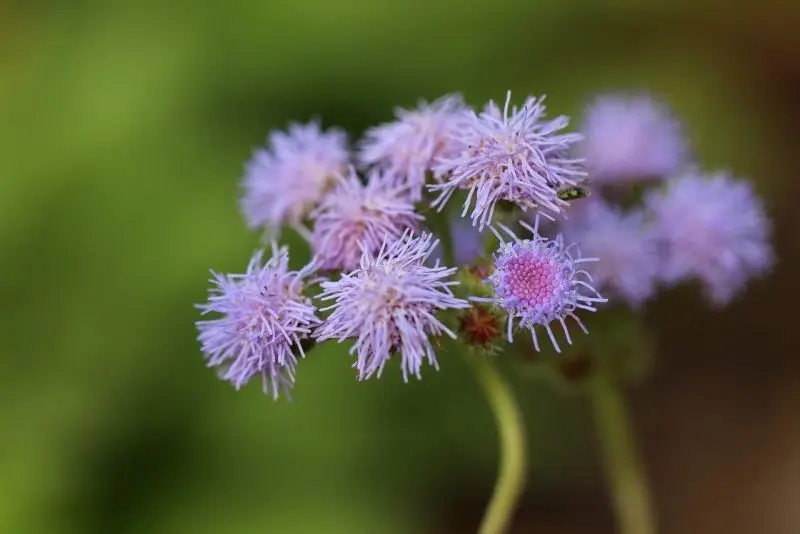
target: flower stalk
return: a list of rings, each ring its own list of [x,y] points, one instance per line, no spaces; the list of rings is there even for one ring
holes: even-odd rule
[[[510,384],[502,376],[496,366],[493,357],[475,357],[468,358],[494,416],[500,439],[500,461],[498,477],[491,500],[486,510],[479,529],[479,534],[503,534],[507,532],[512,522],[514,512],[524,489],[527,469],[526,446],[523,417]]]
[[[620,386],[606,374],[601,372],[595,378],[592,384],[591,395],[599,439],[604,458],[610,492],[620,534],[656,534],[656,523],[650,499],[650,493],[644,470],[644,465],[637,448],[630,418]]]

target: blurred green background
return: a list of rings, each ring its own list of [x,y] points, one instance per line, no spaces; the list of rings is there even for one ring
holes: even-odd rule
[[[800,9],[796,2],[693,2],[510,0],[429,2],[386,0],[112,2],[96,0],[0,1],[0,534],[120,533],[472,533],[493,485],[497,450],[491,416],[460,357],[442,357],[442,371],[405,385],[397,373],[357,385],[344,350],[318,350],[300,368],[294,403],[271,403],[255,385],[238,394],[204,367],[195,336],[193,304],[206,298],[208,270],[241,271],[260,237],[245,230],[236,202],[243,163],[272,128],[317,116],[356,135],[371,124],[390,120],[393,107],[460,90],[473,105],[506,94],[547,94],[551,113],[578,114],[585,100],[602,89],[646,88],[662,96],[684,117],[697,154],[708,167],[727,167],[754,180],[776,221],[779,265],[771,279],[755,283],[741,300],[724,311],[711,312],[693,292],[669,294],[647,311],[661,357],[652,380],[631,393],[664,533],[800,533],[800,372],[795,322],[800,264],[797,147],[800,129]],[[505,362],[527,410],[532,460],[530,486],[516,523],[519,532],[614,532],[585,402],[528,379],[521,364]]]

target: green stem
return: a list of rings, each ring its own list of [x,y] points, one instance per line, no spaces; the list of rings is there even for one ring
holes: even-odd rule
[[[518,501],[524,489],[527,468],[526,466],[524,425],[522,415],[509,383],[502,377],[495,365],[493,358],[489,356],[475,356],[470,358],[476,375],[495,418],[500,440],[500,460],[499,473],[492,498],[486,510],[478,534],[503,534],[508,530]]]
[[[643,463],[638,453],[630,419],[619,384],[601,372],[594,380],[591,393],[597,429],[603,453],[615,513],[621,534],[656,534],[656,523],[650,500],[650,494],[645,476]]]

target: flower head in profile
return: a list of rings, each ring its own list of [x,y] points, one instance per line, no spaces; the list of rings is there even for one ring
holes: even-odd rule
[[[306,215],[314,208],[333,182],[335,176],[346,169],[349,158],[346,133],[336,129],[323,131],[316,120],[306,124],[291,123],[287,132],[276,131],[269,134],[268,147],[257,149],[248,163],[243,181],[243,195],[241,199],[241,206],[249,228],[265,228],[274,233],[284,224],[298,226]]]
[[[421,216],[415,213],[413,205],[408,198],[407,189],[396,185],[392,178],[375,169],[369,172],[367,183],[363,184],[351,166],[347,175],[339,176],[337,186],[325,196],[321,204],[311,215],[314,222],[311,244],[321,268],[327,270],[351,270],[358,267],[363,250],[377,254],[385,240],[391,243],[400,238],[407,229],[416,229]]]
[[[420,201],[427,173],[431,171],[436,158],[450,156],[454,147],[451,137],[462,121],[466,107],[460,95],[453,94],[444,96],[430,103],[421,100],[416,109],[410,110],[399,108],[395,110],[395,121],[370,128],[361,143],[358,158],[363,165],[376,166],[394,177],[398,184],[408,186],[412,201]]]
[[[532,227],[521,221],[522,226],[533,234],[530,239],[521,239],[507,228],[501,227],[513,240],[503,241],[494,255],[494,271],[485,281],[493,287],[494,296],[490,297],[471,297],[475,301],[492,303],[504,310],[508,314],[507,333],[509,342],[513,342],[513,330],[515,319],[519,328],[531,330],[535,350],[540,351],[536,327],[544,327],[556,351],[561,352],[550,323],[559,322],[569,344],[571,339],[565,320],[570,316],[586,334],[587,330],[576,314],[576,310],[596,311],[595,304],[608,301],[594,289],[590,275],[580,268],[581,264],[596,261],[596,258],[582,258],[574,244],[565,248],[562,236],[558,235],[553,239],[542,237],[538,231],[538,226]]]
[[[666,189],[653,191],[646,198],[647,206],[653,211],[656,221],[656,234],[666,251],[661,275],[666,283],[675,283],[687,278],[697,278],[704,284],[706,297],[716,305],[725,305],[742,290],[750,278],[765,274],[775,261],[770,241],[772,225],[766,215],[763,204],[749,182],[735,179],[725,172],[714,172],[706,176],[693,169],[670,181]]]
[[[511,202],[523,210],[536,209],[556,214],[568,204],[557,196],[557,190],[568,185],[575,185],[586,176],[579,166],[581,160],[571,159],[567,155],[573,144],[580,140],[581,135],[558,133],[568,125],[568,117],[560,116],[552,120],[545,120],[545,108],[542,98],[528,97],[521,108],[510,108],[510,91],[502,111],[493,101],[479,114],[469,111],[462,126],[451,135],[458,151],[449,156],[440,157],[434,168],[434,173],[442,183],[429,185],[430,190],[440,192],[432,205],[441,209],[457,190],[465,190],[469,192],[463,211],[464,216],[472,209],[470,217],[474,225],[482,229],[491,222],[496,205],[501,201]]]
[[[594,197],[570,212],[570,217],[561,223],[561,230],[565,240],[577,243],[584,255],[599,258],[598,262],[587,264],[586,269],[592,276],[595,287],[625,301],[633,308],[637,308],[653,295],[656,289],[661,264],[661,260],[651,226],[641,209],[626,213],[598,198]]]
[[[430,234],[425,233],[416,238],[408,231],[400,240],[385,246],[375,254],[365,250],[358,268],[337,281],[323,282],[320,298],[334,303],[323,311],[332,310],[330,315],[314,335],[319,339],[356,340],[351,352],[358,357],[354,365],[361,380],[379,375],[392,355],[396,353],[400,355],[403,378],[407,381],[409,374],[421,378],[421,368],[425,360],[436,369],[438,365],[430,337],[445,334],[456,337],[437,317],[439,310],[466,308],[470,303],[454,296],[450,288],[458,282],[448,280],[456,270],[440,266],[437,261],[433,266],[426,265],[426,260],[438,243]]]
[[[277,399],[281,391],[287,391],[294,383],[294,369],[299,357],[304,357],[302,341],[309,337],[312,328],[320,322],[315,313],[316,309],[309,299],[302,295],[303,281],[313,266],[300,271],[289,271],[288,266],[288,250],[272,244],[272,258],[262,264],[262,251],[254,254],[244,274],[221,275],[214,273],[208,302],[198,306],[204,315],[210,313],[219,314],[218,318],[198,321],[199,340],[209,366],[220,367],[220,376],[238,389],[254,377],[261,376],[264,393]]]
[[[686,163],[689,155],[682,126],[666,105],[645,94],[610,94],[600,96],[587,108],[581,129],[584,139],[578,148],[581,156],[585,158],[586,166],[593,180],[602,183],[623,182],[664,177],[680,170]]]

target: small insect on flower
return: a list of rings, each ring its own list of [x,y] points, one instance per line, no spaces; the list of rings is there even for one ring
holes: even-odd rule
[[[499,225],[513,239],[508,243],[501,234],[492,228],[502,243],[494,255],[495,270],[485,281],[492,286],[495,294],[491,297],[471,297],[474,301],[491,303],[501,308],[508,314],[507,333],[509,342],[513,342],[513,330],[515,319],[519,328],[530,330],[535,350],[540,351],[536,327],[544,327],[556,351],[560,353],[560,347],[550,325],[555,321],[560,322],[568,343],[572,343],[565,319],[570,316],[585,333],[589,333],[575,312],[579,309],[592,312],[596,311],[595,304],[607,302],[593,287],[590,275],[580,268],[580,264],[597,261],[597,258],[582,258],[575,244],[565,247],[562,236],[558,235],[553,239],[542,237],[538,232],[538,216],[533,227],[524,222],[519,223],[533,235],[528,239],[520,239],[507,227]]]
[[[587,176],[580,166],[581,160],[568,157],[569,150],[582,137],[576,133],[559,134],[568,124],[568,117],[561,116],[549,121],[544,120],[546,110],[542,98],[528,97],[522,108],[510,107],[510,91],[502,111],[494,102],[490,102],[482,113],[467,112],[463,126],[451,135],[459,151],[448,157],[440,157],[433,171],[442,183],[428,185],[430,190],[440,192],[431,206],[441,210],[457,190],[468,190],[469,194],[464,204],[462,216],[466,216],[474,199],[471,217],[472,223],[482,229],[491,223],[496,206],[501,202],[513,203],[524,211],[535,209],[550,218],[567,206],[567,202],[558,196],[557,191],[568,186],[577,186]]]
[[[318,340],[335,339],[339,340],[354,339],[355,343],[350,352],[357,357],[354,366],[357,370],[359,380],[381,375],[383,368],[393,354],[399,353],[404,382],[411,374],[421,379],[421,368],[424,361],[439,369],[430,337],[446,334],[453,338],[455,334],[446,327],[436,315],[440,310],[468,308],[470,303],[454,296],[450,288],[459,282],[448,280],[456,270],[442,266],[436,261],[432,267],[425,263],[438,243],[431,234],[423,233],[417,238],[407,231],[401,239],[390,245],[386,244],[375,254],[365,249],[359,268],[337,280],[322,283],[323,292],[319,298],[324,301],[333,300],[333,304],[321,310],[332,312],[314,334]]]
[[[304,357],[302,343],[307,340],[313,327],[320,323],[310,299],[302,295],[304,278],[315,268],[312,264],[300,271],[289,271],[288,266],[288,248],[279,248],[273,242],[271,258],[262,265],[262,251],[255,253],[244,274],[221,275],[213,272],[213,283],[208,302],[198,306],[204,315],[210,313],[221,314],[219,318],[197,321],[198,335],[208,366],[220,367],[220,378],[231,382],[237,390],[254,377],[260,375],[264,392],[277,399],[281,391],[288,392],[294,382],[294,370],[299,357]]]
[[[577,185],[575,186],[569,186],[559,189],[556,193],[559,199],[566,201],[572,201],[587,198],[592,194],[588,187],[581,185]]]
[[[407,229],[415,230],[423,217],[414,212],[414,206],[408,198],[407,188],[396,185],[391,176],[374,169],[369,172],[367,183],[363,185],[354,168],[350,167],[347,174],[339,177],[337,187],[326,195],[320,205],[310,216],[315,223],[310,243],[322,270],[351,270],[358,267],[363,250],[376,254],[386,240],[391,243],[400,238]]]
[[[275,131],[270,134],[268,147],[256,150],[247,165],[243,183],[242,210],[250,228],[264,228],[275,235],[283,224],[289,224],[307,236],[307,232],[301,224],[302,220],[318,203],[335,181],[335,176],[346,170],[349,158],[346,133],[335,128],[323,132],[318,121],[305,124],[291,123],[287,132]]]
[[[454,144],[450,137],[458,128],[463,119],[466,107],[460,95],[453,94],[444,96],[430,103],[420,101],[417,108],[413,110],[399,108],[395,110],[396,121],[370,128],[366,133],[360,145],[358,155],[359,162],[365,166],[375,166],[395,178],[398,184],[409,188],[411,200],[415,202],[421,199],[427,175],[431,170],[437,158],[451,156]]]
[[[646,204],[652,212],[656,221],[656,237],[666,250],[662,263],[661,278],[670,285],[688,278],[698,278],[705,287],[706,298],[714,305],[726,305],[743,289],[748,279],[764,275],[774,264],[775,258],[771,243],[772,225],[765,212],[764,205],[749,182],[735,179],[725,172],[715,172],[705,175],[696,170],[691,170],[678,177],[671,179],[664,190],[653,190],[646,198]]]

